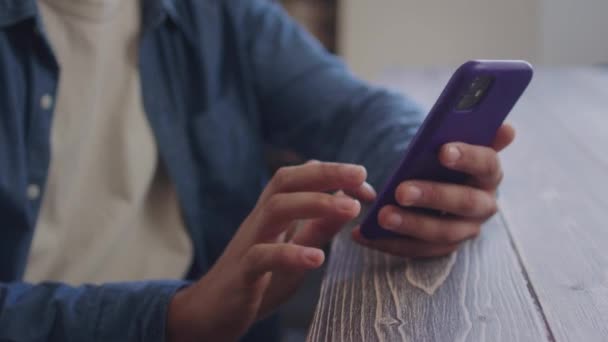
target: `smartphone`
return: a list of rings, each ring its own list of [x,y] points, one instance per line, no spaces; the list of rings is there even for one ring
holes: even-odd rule
[[[405,180],[415,179],[454,183],[462,183],[466,181],[467,175],[446,168],[439,163],[438,154],[440,147],[446,143],[458,141],[476,145],[490,146],[494,139],[497,131],[532,79],[533,70],[529,62],[513,60],[473,60],[467,62],[458,68],[449,81],[433,107],[407,148],[401,162],[362,221],[361,234],[368,239],[393,238],[401,235],[383,229],[378,223],[378,214],[381,208],[390,204],[398,206],[394,195],[396,187]],[[408,208],[408,210],[421,210],[430,214],[439,214],[433,210],[418,208]]]

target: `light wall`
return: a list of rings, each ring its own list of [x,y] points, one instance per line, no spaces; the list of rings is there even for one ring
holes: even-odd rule
[[[338,50],[358,75],[368,78],[372,78],[392,67],[411,66],[456,65],[468,59],[485,58],[525,59],[537,64],[589,63],[608,62],[608,0],[377,0],[341,0],[339,9]]]
[[[554,64],[608,63],[608,0],[542,0],[541,27],[541,45],[540,58],[543,63]]]

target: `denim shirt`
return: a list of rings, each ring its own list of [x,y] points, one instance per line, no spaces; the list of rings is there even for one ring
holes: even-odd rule
[[[199,278],[218,257],[241,222],[254,206],[258,196],[270,176],[264,162],[264,144],[291,148],[306,158],[360,163],[366,166],[372,183],[378,186],[397,159],[422,119],[416,107],[403,97],[368,85],[352,76],[340,60],[329,54],[292,21],[277,5],[265,0],[143,0],[139,60],[144,108],[158,145],[159,153],[177,190],[183,218],[195,249],[189,279]],[[22,279],[46,181],[50,158],[49,136],[53,115],[53,104],[61,71],[45,36],[35,0],[0,0],[0,341],[63,341],[67,340],[100,341],[164,341],[167,305],[176,290],[187,284],[186,280],[167,280],[73,286],[57,283],[27,284]],[[41,189],[40,197],[32,193],[33,189]]]

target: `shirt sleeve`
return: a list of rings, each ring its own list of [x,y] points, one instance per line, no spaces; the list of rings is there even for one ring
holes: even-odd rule
[[[368,179],[376,188],[386,179],[424,118],[419,108],[404,96],[368,84],[354,77],[341,60],[327,52],[319,43],[300,27],[277,5],[269,1],[246,1],[249,7],[244,16],[244,32],[249,32],[246,48],[254,75],[256,94],[261,112],[265,139],[271,144],[290,148],[307,158],[364,164],[368,170]]]
[[[24,283],[0,283],[0,341],[165,341],[166,333],[166,317],[169,303],[174,293],[188,284],[180,281],[155,281],[145,282],[119,283],[102,285],[87,285],[76,287],[55,283],[46,283],[35,285]]]

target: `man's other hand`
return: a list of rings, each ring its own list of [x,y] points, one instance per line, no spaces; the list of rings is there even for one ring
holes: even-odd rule
[[[357,200],[339,193],[333,195],[329,193],[340,189],[357,194],[363,198],[374,198],[373,190],[365,181],[367,174],[363,167],[355,165],[313,161],[299,166],[280,168],[266,187],[250,215],[245,219],[217,262],[198,282],[178,292],[170,304],[168,319],[168,341],[236,341],[257,320],[270,313],[296,290],[307,271],[320,267],[324,260],[324,253],[320,248],[328,242],[344,224],[357,216],[362,208]],[[296,222],[301,222],[298,230],[293,229]]]
[[[445,255],[455,250],[462,242],[475,237],[480,233],[481,225],[497,212],[496,191],[502,179],[503,174],[497,153],[509,145],[514,140],[515,132],[512,126],[505,124],[500,127],[492,147],[476,146],[458,142],[449,143],[441,147],[438,158],[445,167],[471,175],[467,184],[460,185],[417,180],[405,181],[398,186],[394,196],[401,207],[389,205],[382,208],[378,215],[378,221],[383,228],[404,235],[404,238],[390,239],[368,240],[363,237],[358,228],[353,231],[353,238],[362,245],[392,254],[407,257],[429,257]],[[441,215],[431,215],[406,209],[410,207],[419,207],[433,209],[442,213]]]

